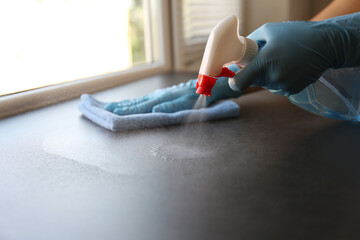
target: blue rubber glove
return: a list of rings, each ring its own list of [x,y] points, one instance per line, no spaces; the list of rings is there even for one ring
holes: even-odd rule
[[[197,79],[194,79],[187,82],[167,88],[157,90],[151,94],[132,100],[125,100],[118,102],[113,102],[106,105],[105,109],[119,115],[126,115],[143,113],[158,112],[170,113],[193,108],[200,95],[196,93],[196,85]],[[212,95],[206,99],[206,106],[207,106],[221,99],[234,98],[240,96],[242,92],[233,91],[228,84],[228,78],[224,77],[219,77],[212,91]],[[239,69],[236,65],[232,65],[228,68],[234,72],[238,71]]]
[[[256,57],[246,66],[234,76],[234,83],[238,89],[243,90],[250,86],[260,86],[276,91],[272,91],[286,96],[297,93],[310,84],[315,82],[327,69],[332,68],[355,67],[360,65],[360,13],[355,13],[322,21],[314,22],[307,22],[303,21],[276,23],[268,23],[251,33],[248,37],[256,41],[263,46]]]

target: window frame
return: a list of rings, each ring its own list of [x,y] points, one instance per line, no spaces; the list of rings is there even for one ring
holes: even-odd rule
[[[159,13],[157,22],[159,31],[159,60],[150,64],[135,66],[129,69],[122,71],[90,77],[50,86],[43,87],[3,96],[0,97],[0,119],[20,113],[68,100],[77,98],[84,93],[91,93],[103,90],[153,75],[167,72],[171,70],[171,66],[170,23],[170,8],[168,0],[158,0],[157,5]],[[148,6],[150,5],[152,0],[144,0]]]

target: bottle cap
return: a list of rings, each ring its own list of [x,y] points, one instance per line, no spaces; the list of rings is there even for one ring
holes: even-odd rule
[[[242,53],[240,60],[237,62],[234,63],[237,64],[241,66],[245,66],[247,64],[257,55],[258,51],[258,45],[256,41],[249,38],[244,37],[240,36],[240,38],[244,44]]]

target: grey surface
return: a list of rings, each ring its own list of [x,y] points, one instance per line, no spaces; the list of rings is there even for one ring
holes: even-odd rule
[[[359,239],[360,168],[359,157],[360,125],[322,118],[306,112],[289,103],[286,98],[261,91],[241,97],[236,100],[241,106],[240,118],[206,123],[119,133],[112,133],[83,118],[77,109],[78,99],[6,119],[0,121],[0,239],[137,239],[141,240],[186,239]],[[140,96],[160,87],[185,80],[194,75],[184,74],[170,74],[144,80],[96,94],[97,99],[108,101]]]

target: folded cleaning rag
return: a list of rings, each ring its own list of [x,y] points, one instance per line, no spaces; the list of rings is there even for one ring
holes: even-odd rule
[[[229,100],[221,102],[213,106],[206,108],[188,110],[184,110],[172,113],[150,113],[134,114],[122,116],[117,115],[104,109],[106,104],[97,100],[88,94],[84,94],[80,97],[82,102],[78,106],[83,115],[95,123],[107,129],[114,131],[132,130],[135,129],[157,127],[179,124],[207,121],[235,117],[239,115],[240,109],[237,104]]]

